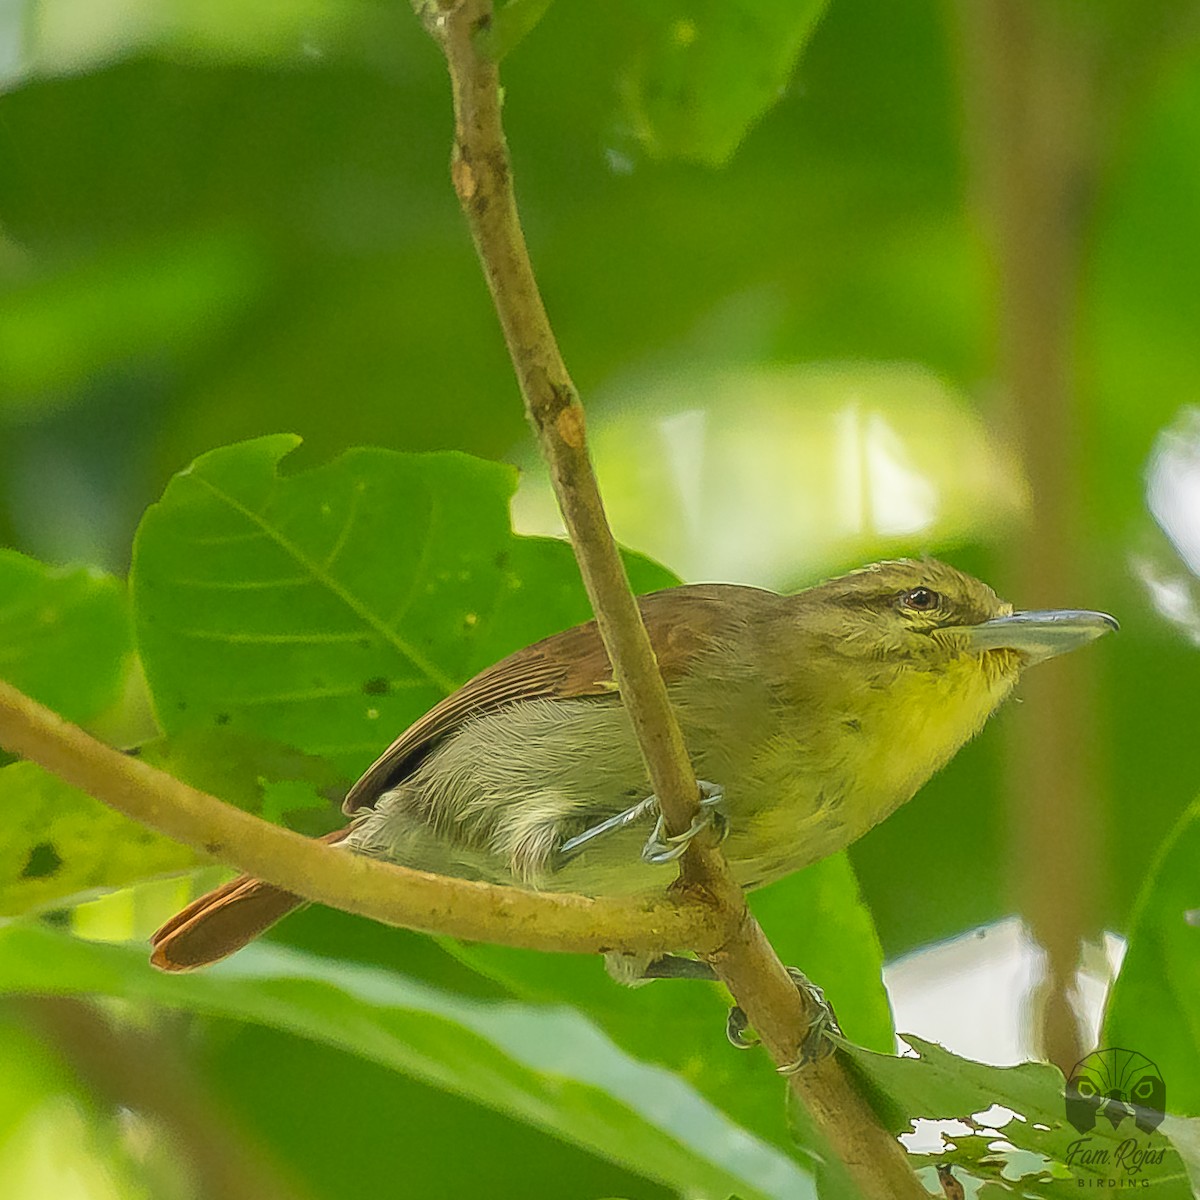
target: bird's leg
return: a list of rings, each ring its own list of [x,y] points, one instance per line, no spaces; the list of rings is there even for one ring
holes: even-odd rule
[[[814,984],[797,968],[788,967],[787,971],[798,990],[807,997],[817,1014],[812,1021],[801,1044],[799,1056],[795,1061],[776,1068],[780,1074],[790,1075],[834,1052],[834,1039],[843,1036],[834,1011],[821,989]],[[726,1030],[728,1040],[739,1049],[747,1049],[758,1043],[756,1039],[747,1036],[749,1023],[745,1013],[738,1005],[730,1010]]]
[[[843,1036],[834,1011],[821,989],[813,983],[797,968],[787,967],[787,972],[798,990],[807,997],[816,1014],[804,1036],[797,1060],[777,1068],[779,1074],[790,1075],[831,1054],[835,1048],[834,1039]],[[671,954],[665,954],[648,962],[635,956],[609,953],[605,958],[609,973],[620,982],[633,986],[654,979],[694,979],[716,982],[719,978],[711,966],[702,960]],[[748,1049],[758,1044],[758,1039],[751,1033],[748,1018],[740,1005],[730,1009],[726,1025],[726,1035],[731,1044],[740,1049]]]
[[[657,956],[609,951],[604,954],[605,969],[612,979],[623,986],[638,987],[653,980],[666,979],[695,979],[715,982],[718,978],[712,968],[704,961],[675,954],[667,953]]]
[[[723,839],[728,828],[725,816],[717,809],[723,800],[723,791],[718,785],[698,780],[700,792],[700,811],[689,829],[680,835],[668,836],[659,810],[657,796],[651,795],[622,812],[591,827],[564,842],[558,851],[560,861],[569,860],[594,841],[608,834],[625,828],[650,815],[659,814],[653,831],[642,851],[642,857],[645,862],[655,864],[670,862],[682,855],[690,841],[702,830],[713,823]]]
[[[646,965],[641,973],[640,978],[645,980],[658,979],[695,979],[716,982],[719,978],[713,968],[702,960],[674,954],[665,954]]]
[[[587,829],[563,843],[558,852],[560,859],[564,860],[572,858],[592,842],[610,833],[624,828],[647,816],[657,812],[657,796],[651,795],[626,810]]]
[[[724,798],[723,788],[703,780],[698,780],[700,795],[698,813],[687,830],[677,835],[666,834],[664,819],[660,813],[654,828],[641,853],[643,861],[656,865],[668,863],[680,857],[685,851],[693,838],[711,825],[717,830],[720,841],[728,834],[728,820],[720,808]]]

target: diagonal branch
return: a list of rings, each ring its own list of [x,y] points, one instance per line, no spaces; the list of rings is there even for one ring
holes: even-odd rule
[[[511,169],[501,122],[498,69],[475,42],[475,35],[491,24],[491,4],[468,2],[446,11],[427,7],[426,22],[446,54],[453,88],[456,130],[451,172],[501,323],[531,422],[546,460],[603,641],[609,653],[624,704],[634,726],[670,834],[683,833],[697,814],[698,788],[668,696],[609,527],[586,445],[583,409],[552,332],[524,242],[511,181]]]
[[[0,744],[145,825],[297,895],[388,924],[463,938],[545,950],[592,953],[615,949],[658,953],[694,944],[713,949],[724,939],[714,910],[699,903],[644,902],[528,892],[406,869],[342,851],[269,823],[199,791],[148,764],[110,748],[0,680]]]
[[[670,833],[683,832],[697,812],[697,785],[682,736],[610,531],[587,449],[582,405],[559,352],[538,288],[520,224],[502,120],[498,66],[486,55],[482,37],[493,20],[492,0],[414,0],[418,12],[447,57],[456,121],[450,173],[500,320],[531,424],[536,433],[609,657]],[[778,1065],[794,1062],[815,1013],[807,1007],[751,914],[718,848],[697,838],[683,857],[680,891],[689,895],[708,894],[736,932],[717,950],[705,955],[735,997]],[[878,1122],[836,1058],[830,1058],[790,1078],[814,1123],[869,1200],[928,1196],[908,1166],[904,1150]]]

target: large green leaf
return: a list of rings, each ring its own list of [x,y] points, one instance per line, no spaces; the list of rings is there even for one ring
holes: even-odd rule
[[[1138,1193],[1160,1200],[1188,1200],[1193,1194],[1180,1153],[1162,1131],[1141,1133],[1128,1118],[1114,1126],[1103,1117],[1084,1135],[1066,1121],[1063,1075],[1054,1067],[1036,1062],[1005,1069],[960,1058],[939,1046],[905,1034],[905,1038],[920,1057],[887,1057],[850,1046],[850,1058],[872,1094],[873,1105],[885,1125],[897,1135],[916,1132],[923,1121],[953,1121],[941,1149],[914,1155],[914,1165],[954,1164],[957,1176],[985,1183],[993,1189],[980,1195],[1056,1200],[1097,1189],[1138,1188]],[[1192,1124],[1176,1119],[1165,1126],[1184,1144],[1193,1136]],[[997,1105],[1013,1116],[995,1111]]]
[[[0,549],[0,676],[70,720],[87,722],[117,701],[124,681],[130,648],[129,622],[123,585],[113,577],[87,567],[50,567],[13,551]]]
[[[5,814],[5,836],[0,841],[0,915],[15,914],[83,898],[90,892],[123,886],[148,877],[186,869],[200,861],[195,852],[132,821],[31,763],[19,762],[0,769],[0,808]]]
[[[826,6],[824,0],[672,0],[639,10],[632,23],[640,44],[623,84],[634,132],[651,155],[721,165],[729,158],[750,127],[777,102],[794,69],[797,58]]]
[[[475,672],[523,645],[588,617],[587,605],[568,545],[512,535],[507,512],[515,477],[513,470],[458,454],[409,455],[374,449],[351,450],[327,466],[285,477],[277,466],[298,439],[280,434],[212,451],[172,480],[161,501],[147,512],[137,534],[131,583],[139,645],[161,723],[168,732],[215,726],[271,738],[326,758],[350,778],[363,769],[400,730]],[[638,590],[670,585],[674,578],[647,561],[632,559],[631,572]]]
[[[5,836],[0,842],[0,916],[78,902],[93,893],[123,887],[157,876],[182,871],[205,861],[202,855],[135,822],[30,763],[18,762],[0,769],[0,808],[5,814]],[[144,761],[238,806],[314,835],[325,832],[333,826],[332,803],[343,790],[326,763],[275,744],[218,730],[202,730],[150,743],[137,751]]]
[[[1200,1116],[1200,869],[1200,800],[1190,806],[1163,847],[1136,905],[1124,961],[1111,993],[1104,1022],[1104,1044],[1130,1047],[1150,1057],[1163,1073],[1171,1111]]]
[[[643,1060],[662,1064],[690,1081],[698,1091],[760,1137],[783,1146],[789,1144],[782,1082],[771,1082],[763,1052],[741,1053],[726,1044],[722,1033],[731,1000],[722,988],[695,981],[659,981],[635,988],[619,987],[606,977],[599,958],[543,954],[490,945],[445,942],[447,949],[458,958],[528,1002],[565,1003],[587,1014],[625,1050]],[[886,997],[881,982],[882,959],[868,912],[862,908],[851,868],[840,854],[752,896],[753,908],[785,961],[799,965],[826,988],[850,1037],[889,1050],[894,1044]]]
[[[487,1105],[591,1149],[694,1197],[799,1198],[816,1195],[807,1176],[793,1161],[738,1126],[678,1076],[628,1057],[579,1015],[566,1009],[468,1001],[390,973],[260,945],[207,972],[172,978],[151,971],[139,949],[84,943],[40,927],[14,924],[0,929],[0,989],[6,992],[104,995],[267,1024],[335,1045]]]

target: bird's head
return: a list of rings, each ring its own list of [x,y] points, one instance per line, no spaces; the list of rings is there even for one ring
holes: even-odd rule
[[[1103,613],[1083,610],[1045,610],[1016,612],[986,584],[937,560],[902,560],[880,562],[824,583],[804,593],[807,626],[831,649],[842,656],[933,670],[968,657],[977,659],[984,672],[1016,677],[1025,667],[1079,647],[1119,627],[1115,619]]]

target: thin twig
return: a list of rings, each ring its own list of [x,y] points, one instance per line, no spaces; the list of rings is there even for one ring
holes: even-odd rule
[[[723,941],[720,914],[698,902],[589,899],[580,896],[529,892],[407,869],[341,851],[272,824],[199,791],[133,757],[111,749],[0,680],[0,746],[34,762],[124,814],[176,840],[304,898],[393,925],[462,938],[544,950],[591,953],[615,949],[657,953],[698,944],[710,950]]]
[[[530,419],[541,448],[623,700],[630,714],[652,784],[671,832],[685,830],[696,812],[697,785],[682,736],[610,530],[587,449],[582,406],[563,361],[541,298],[520,225],[501,113],[499,73],[480,41],[492,22],[492,0],[417,0],[415,7],[446,56],[453,92],[456,129],[450,172],[493,298]],[[708,893],[737,930],[718,951],[706,955],[734,996],[777,1064],[793,1063],[813,1016],[747,908],[718,848],[697,838],[684,857],[681,883],[686,894]],[[790,1077],[818,1130],[845,1164],[865,1197],[875,1200],[928,1196],[911,1170],[901,1145],[882,1127],[835,1057]]]
[[[583,409],[554,338],[525,246],[511,182],[511,170],[501,123],[497,66],[475,45],[475,35],[490,23],[491,4],[467,4],[445,12],[434,6],[425,9],[426,22],[448,56],[457,120],[451,176],[472,233],[518,377],[528,417],[538,438],[624,703],[633,724],[669,833],[677,834],[688,828],[697,813],[698,788],[668,696],[609,526],[586,446]]]

